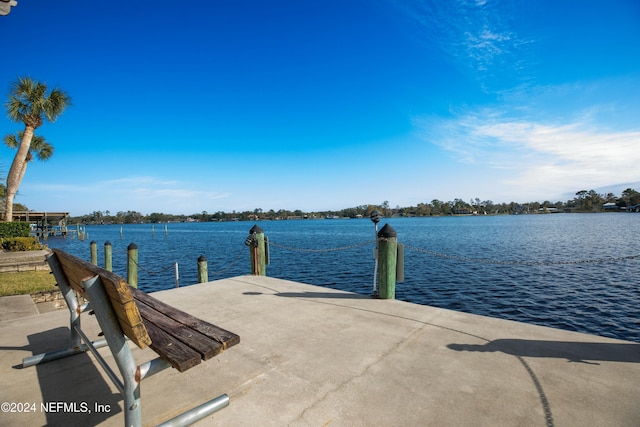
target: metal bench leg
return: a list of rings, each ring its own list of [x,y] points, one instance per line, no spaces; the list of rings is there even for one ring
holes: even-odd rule
[[[85,352],[89,349],[88,346],[82,343],[82,338],[77,330],[81,328],[81,314],[83,307],[79,303],[73,290],[69,284],[60,264],[57,258],[54,254],[47,255],[47,261],[55,278],[59,288],[64,298],[70,314],[70,347],[36,355],[23,359],[23,367],[28,367]],[[107,344],[106,340],[100,339],[92,343],[95,348],[105,347]]]
[[[89,350],[89,346],[85,344],[82,344],[77,347],[61,349],[36,355],[23,359],[23,366],[24,368],[41,364],[56,360],[77,354],[83,353]],[[99,348],[107,345],[107,341],[105,339],[102,339],[91,342],[94,348]]]
[[[138,426],[142,424],[139,381],[136,380],[137,365],[127,343],[116,316],[98,275],[82,282],[92,305],[94,312],[124,381],[124,387],[120,391],[124,399],[125,426]]]
[[[157,427],[162,427],[185,426],[192,424],[226,407],[229,405],[229,397],[226,393],[187,411],[165,422],[158,425]]]
[[[158,425],[158,427],[162,427],[185,426],[190,425],[228,406],[230,400],[228,394],[223,394],[198,406],[190,409],[177,416]],[[144,379],[172,366],[167,362],[159,357],[143,364],[138,369],[140,382]]]

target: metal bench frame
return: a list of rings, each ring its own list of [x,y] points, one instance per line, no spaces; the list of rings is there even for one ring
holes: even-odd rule
[[[23,360],[23,367],[33,366],[88,351],[91,352],[124,398],[125,426],[142,426],[140,387],[141,380],[172,366],[171,364],[159,357],[138,366],[127,343],[127,339],[121,327],[99,275],[87,278],[81,282],[89,301],[81,306],[55,254],[48,254],[47,261],[63,295],[70,313],[70,347],[29,357]],[[159,425],[163,426],[180,426],[189,425],[208,416],[229,405],[229,398],[227,394],[222,394]],[[93,310],[105,338],[93,341],[81,330],[81,313],[89,310]],[[123,380],[112,370],[96,349],[109,346]]]

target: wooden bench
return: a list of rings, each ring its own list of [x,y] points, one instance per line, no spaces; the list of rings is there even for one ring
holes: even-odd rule
[[[170,367],[183,372],[215,356],[224,350],[240,342],[239,336],[205,321],[192,316],[129,286],[123,278],[58,249],[53,249],[47,260],[64,297],[71,315],[71,345],[67,348],[23,359],[23,367],[31,366],[90,350],[124,397],[125,426],[141,426],[140,384],[142,379]],[[188,411],[166,422],[165,425],[188,425],[227,406],[229,402],[228,396],[223,394]],[[81,329],[80,314],[88,309],[94,312],[105,338],[91,341]],[[156,359],[137,366],[128,345],[126,337],[142,349],[149,347],[160,356]],[[109,367],[96,349],[108,345],[115,360],[122,379]],[[89,302],[80,305],[78,295]]]

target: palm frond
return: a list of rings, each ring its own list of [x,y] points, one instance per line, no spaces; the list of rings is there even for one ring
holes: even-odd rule
[[[53,122],[57,119],[67,106],[71,105],[71,99],[66,93],[56,88],[52,90],[47,99],[46,106],[44,112],[47,117],[49,121]]]
[[[70,97],[65,93],[56,87],[47,95],[47,85],[42,82],[38,82],[29,77],[19,77],[17,81],[13,83],[7,102],[5,105],[10,119],[17,122],[23,122],[28,125],[36,128],[40,126],[44,118],[52,122],[56,120],[64,110],[71,102]]]
[[[4,144],[10,148],[17,148],[19,144],[19,139],[23,138],[22,137],[23,131],[19,132],[18,136],[17,138],[15,134],[8,134],[3,138]]]
[[[33,134],[28,154],[27,155],[27,163],[33,159],[33,155],[37,156],[39,160],[46,161],[54,154],[54,147],[42,136]],[[20,130],[17,134],[7,134],[3,139],[4,143],[10,148],[18,148],[25,132]]]
[[[39,160],[44,161],[48,160],[52,156],[54,151],[54,147],[46,141],[44,137],[34,135],[31,142],[31,146],[30,151],[35,153]]]

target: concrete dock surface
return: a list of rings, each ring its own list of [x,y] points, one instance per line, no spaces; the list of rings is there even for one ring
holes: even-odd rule
[[[640,344],[390,300],[377,300],[361,295],[267,277],[243,276],[154,293],[157,298],[241,336],[240,344],[182,374],[171,368],[142,381],[141,389],[144,424],[150,425],[161,422],[187,408],[223,393],[230,395],[230,406],[197,423],[203,426],[640,426]],[[22,358],[63,347],[69,335],[68,311],[62,310],[40,314],[27,310],[22,314],[0,320],[0,402],[14,403],[19,412],[0,412],[0,426],[84,425],[122,426],[124,422],[121,397],[90,354],[82,354],[30,368],[21,368]],[[96,338],[99,331],[94,316],[83,315],[83,328]],[[135,349],[138,364],[156,357],[152,351]],[[51,405],[59,411],[42,411],[42,402],[65,402],[68,407]],[[114,360],[106,347],[99,350],[112,366]],[[75,402],[78,412],[68,410]],[[36,404],[24,410],[24,404]]]

